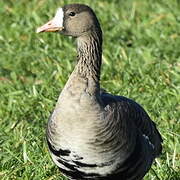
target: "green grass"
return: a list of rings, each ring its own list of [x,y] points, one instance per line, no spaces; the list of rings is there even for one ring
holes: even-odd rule
[[[52,111],[58,96],[74,67],[76,55],[75,41],[71,38],[65,37],[52,33],[36,34],[35,31],[38,26],[44,23],[53,16],[56,8],[74,1],[64,0],[59,1],[47,0],[0,0],[0,19],[1,23],[0,28],[0,179],[7,180],[11,179],[32,180],[49,180],[64,179],[52,162],[48,152],[45,140],[45,128],[49,115]],[[180,179],[180,72],[180,5],[179,0],[125,0],[101,0],[96,1],[88,0],[77,1],[89,4],[95,11],[101,23],[104,34],[103,57],[103,63],[101,81],[102,87],[112,93],[127,96],[139,102],[147,111],[151,117],[156,122],[164,141],[162,154],[156,161],[144,180],[176,180]]]

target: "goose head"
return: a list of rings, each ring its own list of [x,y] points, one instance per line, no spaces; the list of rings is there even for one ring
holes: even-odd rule
[[[100,26],[95,14],[91,8],[86,5],[80,4],[68,4],[70,5],[66,5],[62,8],[58,8],[56,13],[53,19],[48,22],[37,29],[37,33],[44,32],[59,32],[62,34],[74,37],[79,37],[85,34],[86,34],[90,33],[94,31],[97,32],[101,32]]]

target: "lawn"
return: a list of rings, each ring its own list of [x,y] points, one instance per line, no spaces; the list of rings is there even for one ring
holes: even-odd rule
[[[53,16],[57,8],[66,4],[74,2],[79,2],[88,4],[94,9],[100,21],[104,33],[103,56],[103,62],[101,78],[102,87],[111,93],[126,96],[133,99],[142,105],[146,110],[150,116],[156,123],[158,128],[162,135],[164,141],[162,155],[158,158],[145,178],[145,180],[180,180],[180,174],[180,67],[180,4],[179,0],[110,0],[100,0],[96,1],[88,0],[76,1],[64,0],[0,0],[0,65],[0,179],[5,180],[15,179],[22,180],[57,180],[64,179],[53,163],[48,153],[47,145],[45,139],[45,130],[48,118],[53,109],[59,94],[73,69],[76,62],[76,48],[74,39],[53,33],[36,34],[35,31],[38,26],[43,24]]]

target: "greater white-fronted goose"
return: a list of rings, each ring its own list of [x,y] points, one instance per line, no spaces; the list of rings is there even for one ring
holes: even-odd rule
[[[37,32],[56,32],[76,38],[77,42],[78,63],[75,68],[60,95],[54,111],[49,120],[47,128],[47,140],[50,153],[54,162],[59,168],[62,173],[70,179],[81,180],[141,180],[149,170],[155,158],[161,153],[162,147],[162,139],[154,123],[142,107],[132,100],[122,96],[116,96],[100,90],[100,84],[99,84],[102,53],[102,32],[97,17],[91,8],[82,4],[70,4],[58,9],[54,18],[50,21],[37,29]]]

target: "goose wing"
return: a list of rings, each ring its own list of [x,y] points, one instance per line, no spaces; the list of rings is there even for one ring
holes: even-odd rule
[[[143,108],[138,104],[134,101],[125,97],[121,96],[116,96],[109,94],[104,91],[101,91],[101,98],[105,109],[110,109],[109,114],[117,113],[116,114],[112,116],[120,119],[118,120],[121,121],[129,121],[127,122],[132,123],[135,125],[135,129],[133,128],[132,130],[140,132],[145,138],[147,138],[154,148],[154,155],[156,156],[160,155],[160,154],[162,150],[162,140],[161,136],[156,127],[156,125],[150,118]],[[112,112],[113,107],[116,110]],[[128,132],[128,127],[127,126],[127,130]],[[129,131],[131,131],[130,128]]]

